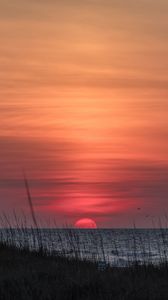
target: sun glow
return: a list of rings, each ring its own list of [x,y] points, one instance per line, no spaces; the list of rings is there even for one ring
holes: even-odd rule
[[[89,218],[85,218],[81,219],[80,218],[77,222],[76,220],[75,227],[76,228],[89,228],[96,229],[97,227],[97,225],[95,221]]]

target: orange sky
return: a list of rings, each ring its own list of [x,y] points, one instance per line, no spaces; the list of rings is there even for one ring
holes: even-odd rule
[[[168,208],[168,139],[168,61],[167,57],[168,49],[168,5],[167,0],[154,1],[150,0],[90,0],[82,1],[72,0],[54,1],[20,0],[6,1],[0,0],[0,169],[0,211],[11,212],[14,208],[18,213],[24,211],[29,215],[22,177],[22,168],[25,169],[29,180],[36,212],[42,218],[55,217],[58,224],[69,223],[73,224],[80,217],[93,218],[100,227],[114,227],[131,226],[135,220],[138,226],[151,226],[151,218],[165,214]]]

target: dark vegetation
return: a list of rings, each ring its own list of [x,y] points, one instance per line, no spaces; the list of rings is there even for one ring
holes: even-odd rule
[[[136,265],[128,267],[118,268],[109,267],[103,271],[99,270],[97,264],[92,262],[83,261],[73,258],[68,258],[58,255],[49,255],[41,250],[35,251],[31,251],[27,249],[22,249],[2,243],[0,245],[0,299],[5,300],[53,300],[90,300],[99,299],[106,300],[115,299],[119,300],[125,299],[132,300],[130,299],[141,300],[145,299],[154,300],[168,300],[168,268],[166,263],[158,266],[150,265]]]

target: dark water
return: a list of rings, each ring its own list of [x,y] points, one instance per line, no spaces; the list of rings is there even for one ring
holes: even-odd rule
[[[168,252],[168,229],[98,229],[94,230],[88,229],[42,229],[38,230],[32,229],[26,229],[22,230],[14,229],[11,230],[7,229],[0,229],[0,236],[1,240],[4,240],[22,247],[27,246],[32,249],[38,249],[41,245],[49,252],[58,253],[56,252],[63,253],[67,256],[77,256],[83,259],[86,259],[100,261],[104,261],[104,260],[112,265],[122,266],[135,261],[150,263],[156,263],[167,260]]]

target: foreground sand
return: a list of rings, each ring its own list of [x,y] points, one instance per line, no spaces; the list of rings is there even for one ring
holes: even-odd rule
[[[32,299],[47,300],[86,300],[103,299],[101,300],[111,299],[116,300],[125,299],[132,300],[130,299],[168,300],[168,266],[165,264],[156,268],[152,266],[144,267],[140,267],[136,266],[131,268],[109,268],[104,271],[99,271],[96,264],[86,262],[82,262],[78,260],[69,260],[65,258],[51,256],[47,257],[44,253],[40,252],[32,253],[27,250],[22,250],[0,244],[0,299],[5,300],[28,300]]]

